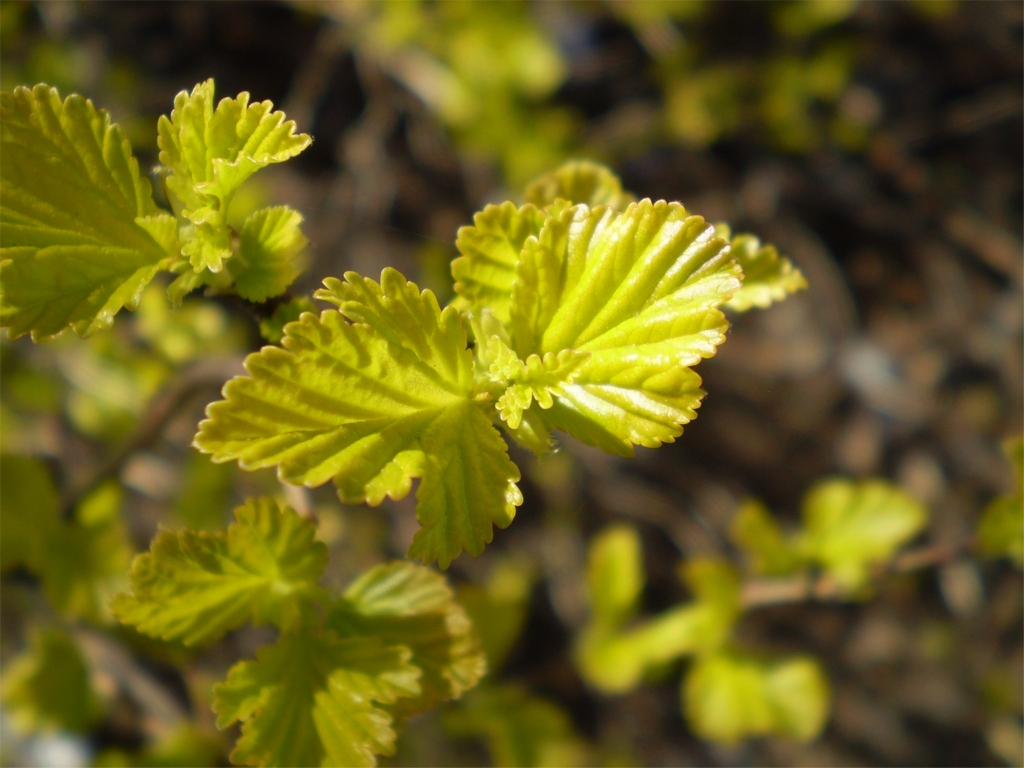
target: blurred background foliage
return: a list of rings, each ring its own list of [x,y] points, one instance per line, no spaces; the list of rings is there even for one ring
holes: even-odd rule
[[[539,462],[518,454],[526,500],[515,523],[479,559],[459,558],[449,572],[483,636],[492,671],[464,700],[410,721],[391,765],[1021,765],[1022,756],[1022,589],[1020,572],[1005,558],[974,558],[969,551],[1021,557],[1006,546],[1021,520],[1021,485],[999,448],[1022,424],[1022,8],[1018,2],[700,2],[696,1],[223,3],[0,2],[1,86],[46,82],[90,97],[124,127],[145,168],[155,164],[156,120],[179,90],[215,76],[220,93],[270,98],[315,139],[294,162],[266,170],[235,197],[230,216],[238,221],[263,204],[289,203],[303,213],[314,252],[292,296],[308,295],[323,277],[353,269],[371,276],[390,264],[447,299],[455,232],[483,204],[517,196],[527,180],[573,155],[606,161],[639,196],[676,199],[711,220],[725,220],[776,244],[806,275],[811,288],[768,310],[736,317],[729,342],[699,369],[710,396],[679,442],[625,461],[572,444]],[[188,447],[204,406],[260,339],[297,307],[192,298],[173,313],[153,286],[138,311],[86,341],[0,342],[0,433],[3,523],[1,760],[10,765],[221,765],[229,740],[213,728],[209,689],[233,661],[268,640],[264,630],[242,629],[202,653],[111,625],[105,599],[123,586],[126,563],[162,525],[221,529],[235,504],[252,495],[276,495],[317,520],[335,585],[406,550],[415,528],[411,499],[374,509],[342,506],[330,490],[285,488],[271,474],[215,465]],[[608,524],[630,524],[643,565],[635,611],[651,618],[693,598],[676,566],[709,557],[731,561],[749,587],[764,570],[739,554],[738,524],[772,525],[744,499],[762,498],[785,530],[796,526],[802,497],[818,479],[835,475],[887,478],[930,512],[917,544],[931,553],[930,565],[881,576],[866,601],[792,598],[746,611],[733,631],[739,649],[698,663],[671,659],[644,672],[644,684],[620,695],[601,694],[579,672],[573,646],[588,626],[587,552]],[[709,674],[729,674],[740,692],[771,669],[755,652],[777,659],[815,657],[830,680],[831,708],[823,734],[807,744],[780,736],[714,741],[733,715],[685,721],[680,711],[680,670],[689,671],[686,697],[697,699]],[[44,521],[42,536],[20,532],[10,511],[27,509]]]

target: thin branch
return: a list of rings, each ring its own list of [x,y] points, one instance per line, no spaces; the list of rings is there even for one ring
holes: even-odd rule
[[[741,604],[747,609],[783,604],[804,602],[810,600],[824,602],[844,601],[850,599],[850,593],[827,576],[814,577],[805,573],[790,577],[755,579],[744,582],[741,593]],[[968,541],[961,546],[929,545],[901,553],[889,565],[876,568],[873,576],[878,577],[888,573],[903,573],[937,565],[947,564],[957,559],[967,547]]]
[[[219,387],[230,378],[244,372],[241,358],[232,356],[208,358],[198,362],[180,372],[150,403],[148,410],[132,434],[103,462],[86,482],[66,495],[62,506],[64,519],[68,520],[73,517],[75,508],[82,499],[110,478],[119,475],[125,464],[133,453],[154,443],[161,435],[165,427],[177,413],[202,391]]]

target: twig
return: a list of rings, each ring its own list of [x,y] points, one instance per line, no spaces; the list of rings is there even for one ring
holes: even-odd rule
[[[824,602],[850,600],[850,593],[828,576],[815,577],[805,573],[791,577],[780,578],[753,579],[744,583],[741,593],[741,604],[747,609],[812,600]],[[967,541],[962,546],[930,545],[907,551],[897,556],[890,565],[877,568],[873,574],[877,577],[887,573],[903,573],[936,565],[946,564],[956,559],[966,548]]]
[[[65,496],[62,507],[64,520],[72,519],[75,508],[81,500],[108,479],[119,474],[131,454],[150,445],[158,439],[173,416],[199,392],[212,387],[218,387],[233,376],[244,372],[240,357],[215,357],[202,360],[185,369],[174,379],[151,402],[147,412],[133,433],[108,457],[85,483]]]

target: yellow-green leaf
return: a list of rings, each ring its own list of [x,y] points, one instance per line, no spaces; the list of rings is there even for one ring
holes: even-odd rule
[[[715,227],[719,235],[730,242],[731,248],[743,271],[743,285],[725,305],[729,310],[746,311],[753,307],[765,308],[774,302],[780,301],[798,290],[807,288],[807,282],[800,270],[796,268],[788,258],[779,255],[775,246],[761,243],[756,236],[749,234],[739,234],[730,238],[729,226],[720,223]]]
[[[239,294],[249,301],[260,302],[283,293],[299,274],[302,266],[300,258],[308,242],[301,230],[302,215],[285,205],[256,211],[247,218],[239,234],[239,251],[227,264]]]
[[[790,573],[799,568],[802,563],[799,553],[794,545],[787,539],[778,523],[764,504],[755,499],[747,499],[739,508],[730,526],[730,534],[733,541],[745,554],[753,572],[762,575],[782,575]]]
[[[574,204],[583,203],[591,207],[607,205],[618,211],[624,210],[627,205],[635,201],[635,197],[622,189],[621,181],[616,174],[604,165],[588,160],[570,160],[554,171],[542,175],[529,183],[524,191],[524,199],[542,209],[560,200]]]
[[[982,552],[991,556],[1004,556],[1009,558],[1020,568],[1024,567],[1024,438],[1009,439],[1004,443],[1003,450],[1013,469],[1014,487],[1012,492],[996,499],[988,505],[979,524],[977,535],[980,548]]]
[[[12,338],[30,332],[35,342],[51,338],[70,328],[81,336],[109,327],[120,308],[136,309],[144,289],[159,270],[179,255],[174,218],[155,209],[148,180],[141,178],[127,138],[104,110],[97,110],[91,101],[74,94],[62,101],[55,88],[39,85],[0,94],[0,286],[3,296],[0,319]]]
[[[311,521],[269,499],[251,500],[235,510],[236,521],[225,532],[161,531],[152,543],[150,552],[137,556],[130,570],[132,593],[119,595],[111,606],[117,618],[147,634],[167,640],[181,640],[188,645],[209,641],[250,620],[256,623],[271,622],[283,628],[298,622],[309,598],[320,594],[316,583],[327,563],[326,545],[315,540],[315,528]]]

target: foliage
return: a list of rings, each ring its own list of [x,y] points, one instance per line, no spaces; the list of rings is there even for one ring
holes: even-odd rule
[[[992,501],[985,510],[979,524],[977,533],[979,545],[982,552],[991,556],[1006,556],[1020,568],[1024,566],[1024,438],[1006,439],[1003,448],[1005,454],[1013,469],[1013,492]]]
[[[273,623],[282,631],[276,643],[259,649],[254,660],[238,662],[214,689],[214,706],[221,729],[241,721],[243,732],[231,756],[235,763],[258,765],[374,765],[376,754],[390,754],[395,747],[394,712],[412,712],[458,696],[481,677],[486,665],[470,623],[441,577],[415,565],[401,562],[375,568],[356,580],[341,596],[334,597],[317,584],[326,562],[326,547],[315,539],[315,524],[272,499],[258,499],[236,509],[236,522],[224,533],[160,532],[150,552],[137,557],[130,572],[132,592],[117,597],[112,607],[119,620],[157,638],[182,640],[187,644],[208,642],[248,621]]]
[[[578,671],[590,685],[606,693],[622,693],[636,688],[646,678],[680,657],[695,657],[684,677],[682,688],[683,709],[693,731],[702,738],[731,744],[747,737],[772,734],[806,741],[815,738],[826,724],[830,703],[829,683],[819,662],[805,655],[773,660],[739,649],[730,637],[745,607],[739,573],[725,561],[711,558],[687,560],[680,572],[695,599],[646,620],[634,619],[645,583],[639,534],[633,527],[622,525],[607,528],[591,541],[588,554],[589,623],[575,644]],[[836,479],[822,482],[808,492],[804,506],[805,530],[786,538],[766,508],[755,500],[742,504],[733,521],[733,540],[744,550],[755,573],[778,576],[819,565],[844,596],[863,596],[870,567],[884,564],[921,529],[926,519],[925,509],[894,487],[880,480],[857,483]]]

